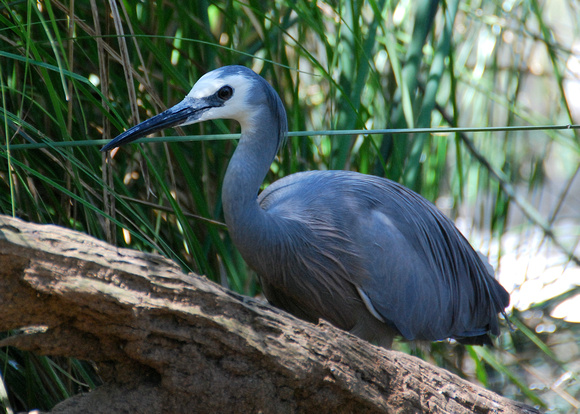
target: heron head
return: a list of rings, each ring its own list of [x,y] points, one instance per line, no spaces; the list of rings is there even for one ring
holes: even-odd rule
[[[253,128],[261,112],[261,108],[271,106],[271,95],[273,90],[266,81],[250,69],[242,66],[226,66],[207,73],[199,79],[187,96],[181,102],[161,113],[129,129],[112,140],[103,147],[100,151],[107,151],[163,129],[178,126],[182,126],[213,119],[233,119],[239,122],[243,130],[249,130]],[[279,102],[279,97],[275,97]]]

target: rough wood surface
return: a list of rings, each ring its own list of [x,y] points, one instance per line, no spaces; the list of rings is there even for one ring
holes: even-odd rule
[[[175,264],[163,257],[115,247],[81,233],[54,226],[32,224],[5,216],[0,217],[0,331],[27,327],[22,335],[10,337],[0,343],[43,354],[68,356],[95,361],[106,384],[91,393],[76,396],[56,406],[53,413],[190,413],[194,412],[233,413],[312,413],[368,413],[391,412],[418,413],[534,413],[534,409],[502,397],[411,356],[378,348],[324,323],[317,326],[303,322],[277,309],[231,292],[200,276],[183,274]]]

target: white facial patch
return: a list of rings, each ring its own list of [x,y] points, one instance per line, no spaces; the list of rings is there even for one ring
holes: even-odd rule
[[[203,99],[212,96],[222,87],[228,85],[233,89],[233,95],[229,100],[225,101],[223,106],[214,107],[204,112],[195,122],[199,122],[214,119],[233,119],[239,122],[243,130],[247,131],[253,128],[254,123],[252,113],[255,112],[248,108],[251,102],[248,98],[251,94],[251,90],[253,81],[245,76],[237,74],[226,76],[221,75],[218,71],[213,71],[206,74],[199,79],[188,94],[186,98]]]
[[[200,99],[211,95],[217,91],[220,87],[226,84],[222,82],[224,78],[220,78],[218,73],[216,71],[212,71],[207,73],[200,78],[195,84],[187,96],[188,97]]]

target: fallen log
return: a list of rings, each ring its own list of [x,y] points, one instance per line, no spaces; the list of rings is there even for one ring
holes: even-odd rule
[[[385,412],[428,413],[538,413],[536,409],[500,396],[414,357],[377,347],[324,323],[312,325],[259,301],[234,293],[200,276],[182,273],[178,266],[164,257],[115,247],[84,234],[57,226],[32,224],[6,216],[0,216],[0,331],[19,329],[23,333],[0,341],[0,346],[11,346],[45,355],[65,356],[94,361],[105,384],[92,392],[78,395],[57,405],[52,413],[189,413],[194,412],[261,413],[378,413]]]

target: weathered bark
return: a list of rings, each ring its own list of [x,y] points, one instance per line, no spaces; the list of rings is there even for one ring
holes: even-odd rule
[[[533,413],[534,409],[502,397],[411,356],[378,348],[324,323],[317,326],[296,319],[282,311],[231,292],[200,276],[183,274],[175,264],[160,256],[114,247],[84,234],[54,226],[32,224],[0,215],[0,331],[29,327],[26,334],[10,337],[0,343],[43,354],[67,356],[95,361],[106,384],[93,392],[74,397],[56,406],[53,413],[185,413],[198,412],[249,413],[253,412],[274,413],[308,412],[327,413],[423,412],[460,413]]]

